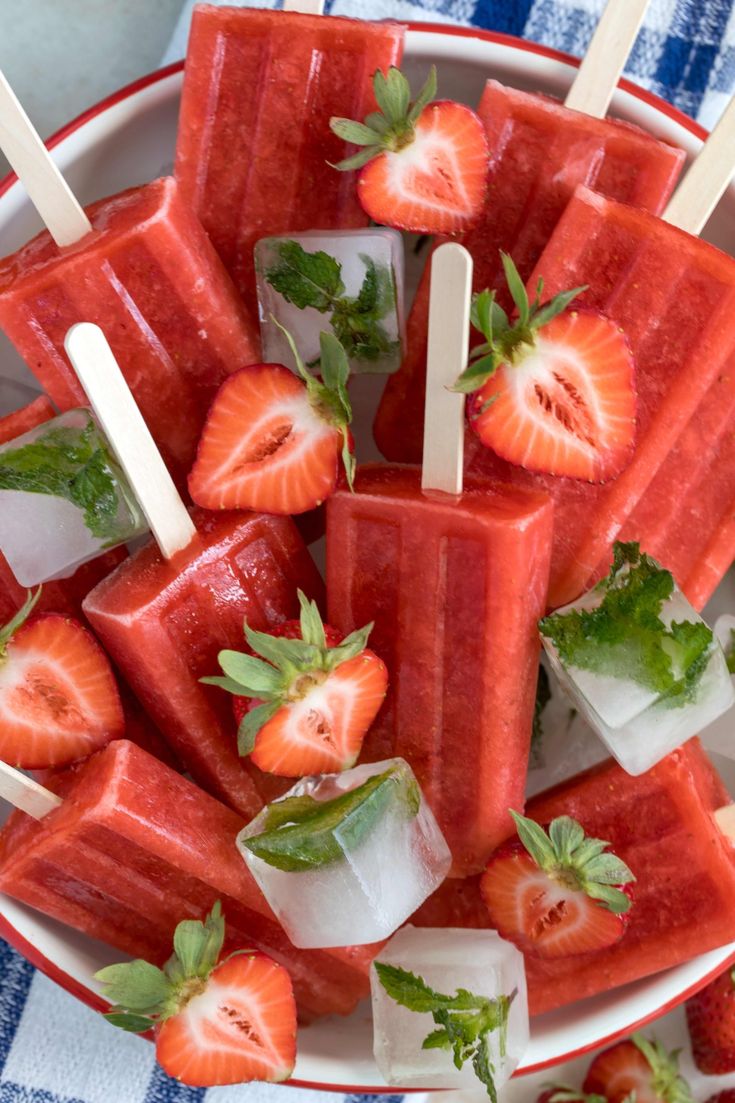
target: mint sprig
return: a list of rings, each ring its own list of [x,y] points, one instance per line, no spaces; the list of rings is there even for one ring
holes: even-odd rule
[[[103,995],[114,1005],[104,1017],[113,1025],[133,1033],[146,1032],[179,1012],[192,997],[201,993],[211,972],[218,963],[225,937],[225,921],[218,901],[205,921],[185,920],[178,924],[174,936],[174,953],[162,969],[140,959],[106,967],[96,973],[95,978],[103,984]]]
[[[427,79],[415,100],[411,103],[411,89],[408,81],[397,67],[391,67],[386,74],[377,69],[373,79],[374,94],[379,110],[368,115],[363,123],[335,116],[330,119],[330,128],[337,136],[354,145],[361,147],[361,151],[332,166],[341,171],[350,171],[360,168],[385,152],[398,152],[410,145],[414,140],[416,123],[427,106],[434,100],[437,90],[436,67],[432,66]]]
[[[80,428],[65,426],[52,427],[35,441],[0,451],[0,489],[48,495],[66,500],[82,511],[85,526],[95,538],[108,543],[117,542],[121,474],[94,420],[88,415],[87,424]]]
[[[342,265],[323,250],[309,253],[297,241],[284,241],[277,244],[278,262],[264,272],[264,278],[288,302],[301,309],[309,307],[323,314],[329,314],[332,331],[350,359],[372,363],[397,351],[401,343],[391,339],[381,321],[395,308],[396,294],[393,273],[387,265],[379,265],[367,254],[358,254],[366,271],[357,297],[346,296],[342,276]],[[318,367],[319,360],[310,363],[309,367]]]
[[[537,334],[540,330],[569,306],[573,299],[586,289],[586,285],[562,292],[543,304],[541,300],[544,284],[543,279],[539,277],[533,301],[529,300],[524,284],[511,257],[501,250],[501,258],[509,290],[516,308],[517,317],[513,322],[497,301],[495,291],[484,290],[472,296],[471,323],[484,337],[486,341],[471,350],[468,367],[459,377],[452,389],[457,392],[471,393],[479,389],[505,364],[512,365],[534,348]]]
[[[431,1032],[424,1040],[422,1049],[440,1048],[452,1051],[455,1067],[460,1070],[467,1061],[471,1061],[475,1074],[484,1085],[491,1100],[497,1103],[497,1093],[494,1081],[495,1069],[490,1056],[489,1035],[497,1033],[499,1054],[505,1055],[509,1010],[517,992],[492,998],[476,995],[461,987],[451,996],[434,991],[421,977],[394,965],[375,961],[374,965],[381,984],[389,996],[401,1006],[418,1013],[431,1014],[438,1029]]]
[[[347,387],[350,372],[346,352],[333,333],[320,332],[320,370],[322,381],[315,378],[304,364],[291,334],[272,314],[270,319],[283,333],[291,349],[298,373],[305,384],[311,405],[319,417],[340,431],[343,439],[342,460],[350,490],[354,490],[355,460],[352,453],[349,426],[352,420],[352,409]]]
[[[671,573],[641,551],[637,543],[616,542],[611,572],[597,587],[605,594],[598,608],[553,614],[541,620],[539,626],[542,635],[552,641],[565,665],[631,681],[657,694],[668,707],[681,707],[694,699],[700,678],[709,661],[714,639],[711,629],[702,622],[674,622],[667,628],[660,613],[676,587]]]
[[[651,1068],[652,1075],[651,1086],[653,1094],[664,1103],[693,1103],[693,1096],[688,1083],[680,1074],[678,1061],[680,1050],[669,1052],[656,1039],[648,1040],[639,1033],[632,1035],[631,1040],[643,1055]]]
[[[574,891],[581,891],[614,914],[625,914],[631,906],[630,898],[616,886],[632,883],[637,879],[626,864],[613,853],[607,852],[608,842],[586,836],[583,828],[577,821],[567,816],[558,817],[551,822],[548,833],[536,822],[511,810],[520,841],[538,866],[551,877]]]
[[[240,755],[247,755],[253,750],[258,732],[282,707],[303,698],[341,664],[358,656],[366,649],[373,622],[352,633],[337,646],[327,646],[323,622],[317,606],[299,589],[301,639],[290,639],[252,630],[246,621],[244,627],[245,638],[254,655],[230,650],[219,651],[218,660],[224,675],[201,678],[204,684],[215,685],[235,695],[260,699],[263,703],[244,715],[238,733],[238,747]]]
[[[370,834],[394,801],[400,801],[408,818],[416,817],[420,807],[421,795],[414,777],[404,768],[397,766],[383,773],[374,775],[354,789],[329,801],[319,801],[307,795],[287,798],[269,805],[265,814],[265,830],[257,835],[240,837],[241,844],[257,857],[273,867],[288,872],[303,872],[317,869],[343,859],[345,852],[356,849]]]

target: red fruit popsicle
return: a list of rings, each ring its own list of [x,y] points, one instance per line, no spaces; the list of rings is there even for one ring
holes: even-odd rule
[[[405,27],[391,22],[369,22],[333,17],[199,4],[195,7],[188,47],[178,135],[175,172],[184,196],[198,216],[248,305],[256,312],[253,246],[259,238],[289,231],[343,229],[367,226],[368,220],[357,199],[354,173],[340,173],[330,166],[344,158],[348,146],[329,130],[331,116],[361,118],[375,107],[372,88],[373,73],[400,64]]]
[[[604,195],[657,212],[661,211],[674,186],[684,160],[684,153],[623,122],[598,118],[564,107],[551,99],[505,87],[492,80],[487,83],[478,111],[486,126],[491,155],[488,197],[483,220],[461,239],[475,259],[473,289],[495,288],[504,307],[509,306],[499,251],[510,253],[524,281],[528,279],[577,184],[586,184]],[[407,337],[408,352],[398,373],[389,377],[374,426],[376,442],[387,459],[415,463],[421,456],[429,281],[428,265],[408,320]]]
[[[248,513],[187,513],[170,479],[101,330],[84,323],[71,330],[65,345],[106,435],[133,488],[156,538],[127,560],[88,595],[82,607],[93,628],[185,768],[202,786],[249,818],[263,805],[258,790],[237,750],[236,731],[228,696],[218,689],[200,684],[200,678],[218,671],[217,656],[222,647],[242,648],[244,618],[255,628],[263,628],[294,616],[298,611],[297,588],[319,599],[322,582],[290,518]]]
[[[437,478],[438,453],[457,432],[461,444],[463,401],[437,381],[427,397],[449,405],[431,420],[436,427],[427,446],[423,469],[371,465],[358,469],[354,493],[339,490],[327,503],[327,571],[329,622],[345,633],[374,620],[371,645],[389,668],[389,694],[363,745],[362,761],[375,761],[401,755],[411,764],[453,853],[455,877],[479,870],[493,847],[515,831],[507,809],[522,806],[538,663],[537,620],[546,598],[552,514],[547,497],[470,478],[451,492],[452,480]],[[438,326],[457,328],[450,309],[461,315],[455,288],[461,277],[450,269],[450,285],[435,284],[438,300],[448,311],[438,317]],[[451,348],[441,347],[435,338],[434,364],[452,380]],[[456,477],[461,471],[461,456],[448,462]],[[433,267],[444,254],[437,250]]]
[[[81,619],[81,602],[91,588],[119,564],[127,554],[125,548],[121,547],[105,554],[83,565],[69,578],[45,583],[36,608],[36,612],[58,612]],[[41,395],[26,406],[0,418],[0,444],[18,437],[57,415],[46,395]],[[0,551],[0,623],[5,624],[23,605],[27,596],[27,589],[18,583],[5,558]]]
[[[475,445],[467,470],[512,482],[515,486],[547,491],[554,500],[555,520],[549,603],[552,608],[573,600],[609,569],[612,543],[626,524],[628,538],[643,539],[630,519],[681,434],[735,354],[735,332],[730,324],[735,306],[735,261],[710,245],[642,211],[601,197],[581,187],[568,205],[531,278],[532,286],[543,275],[546,295],[580,284],[591,285],[578,301],[598,309],[623,327],[636,364],[637,416],[635,447],[632,459],[619,476],[600,486],[547,475],[535,475],[499,459],[488,449]],[[678,497],[678,492],[664,505],[668,515]],[[688,304],[682,318],[680,303]]]
[[[218,387],[229,372],[259,358],[259,341],[204,231],[185,202],[173,178],[165,178],[91,205],[86,212],[91,225],[88,233],[75,243],[60,249],[47,230],[0,263],[0,325],[61,411],[84,404],[84,396],[63,349],[65,334],[71,325],[87,319],[103,325],[146,421],[177,478],[183,478],[191,465],[207,408]]]
[[[217,899],[223,903],[230,949],[252,947],[266,952],[289,970],[303,1018],[335,1012],[347,1014],[368,991],[367,971],[374,949],[348,947],[338,951],[305,951],[293,949],[239,855],[234,840],[244,823],[238,815],[129,741],[118,739],[101,752],[52,779],[53,793],[36,787],[35,804],[26,805],[31,814],[15,810],[0,834],[0,890],[53,918],[134,956],[162,965],[171,953],[171,941],[177,922],[185,918],[203,919]],[[22,799],[7,790],[7,767],[3,767],[2,792],[20,806]]]
[[[546,826],[557,816],[568,815],[578,820],[587,833],[610,841],[610,849],[630,867],[637,879],[627,928],[620,942],[606,950],[556,960],[525,957],[531,1012],[536,1015],[672,967],[735,939],[735,846],[732,841],[734,804],[697,738],[691,740],[644,774],[631,777],[612,758],[530,799],[526,809],[527,816]],[[434,927],[455,926],[487,927],[491,924],[480,893],[478,877],[456,882],[447,881],[411,919],[415,925]]]

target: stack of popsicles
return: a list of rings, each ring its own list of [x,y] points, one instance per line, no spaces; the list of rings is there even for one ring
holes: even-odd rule
[[[327,602],[330,624],[345,635],[373,622],[370,645],[389,668],[389,694],[362,746],[362,764],[405,759],[452,853],[450,877],[413,918],[417,926],[488,926],[475,875],[515,829],[509,811],[523,809],[540,646],[537,624],[546,609],[574,599],[606,571],[614,539],[638,540],[671,570],[695,606],[701,607],[735,552],[733,461],[735,261],[691,235],[701,227],[664,210],[684,160],[680,151],[631,126],[603,118],[613,85],[590,94],[588,65],[564,105],[488,81],[479,108],[492,149],[486,213],[460,243],[436,242],[409,323],[407,357],[386,388],[375,428],[377,443],[393,464],[365,464],[327,503]],[[0,421],[0,445],[55,416],[89,400],[153,534],[131,555],[117,549],[45,588],[42,607],[85,616],[169,748],[153,757],[130,741],[141,714],[132,710],[127,736],[37,787],[0,765],[0,791],[18,806],[0,835],[0,891],[125,952],[163,964],[178,921],[203,917],[222,900],[231,947],[255,946],[284,964],[292,975],[303,1019],[351,1010],[368,989],[368,969],[377,947],[295,950],[238,852],[234,839],[295,805],[267,805],[294,782],[261,772],[239,753],[231,701],[221,688],[201,681],[217,672],[220,651],[243,650],[243,625],[265,632],[298,614],[298,590],[323,604],[325,586],[290,516],[189,509],[177,490],[191,466],[208,406],[225,376],[258,360],[253,246],[266,237],[364,226],[354,175],[332,170],[345,151],[328,127],[331,115],[361,117],[373,107],[372,73],[400,62],[403,27],[311,15],[198,5],[193,19],[174,175],[82,208],[38,147],[20,108],[0,76],[0,112],[13,119],[8,150],[48,229],[0,265],[0,323],[49,394]],[[635,778],[610,761],[531,800],[527,812],[541,825],[566,814],[612,844],[637,877],[631,922],[618,945],[571,960],[526,960],[531,1012],[540,1013],[657,971],[735,939],[735,858],[726,790],[696,739]],[[465,435],[464,397],[449,390],[468,362],[471,289],[492,288],[505,306],[499,251],[508,251],[530,287],[543,276],[546,298],[575,285],[588,284],[582,300],[622,326],[636,358],[637,436],[632,460],[617,478],[601,485],[526,471],[499,458]],[[13,617],[26,596],[0,554],[0,623]],[[319,780],[296,789],[296,825]]]

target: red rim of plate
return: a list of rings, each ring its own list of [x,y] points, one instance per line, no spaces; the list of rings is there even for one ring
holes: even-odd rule
[[[655,1011],[596,1041],[554,1059],[525,1068],[517,1075],[528,1075],[578,1058],[605,1045],[609,1045],[673,1010],[735,962],[735,951],[726,962]],[[4,917],[0,915],[0,935],[38,969],[66,990],[96,1011],[104,1011],[108,1005],[95,993],[67,974],[24,938]],[[425,22],[407,22],[407,28],[412,31],[436,33],[467,38],[475,38],[555,60],[575,68],[579,68],[580,60],[558,50],[501,33],[476,28],[447,26]],[[47,148],[53,148],[90,121],[142,90],[182,71],[184,62],[178,61],[134,81],[92,106],[53,134],[46,142]],[[619,81],[620,88],[673,120],[703,141],[709,132],[678,109],[654,94],[624,78]],[[315,1081],[289,1080],[289,1085],[319,1090],[383,1094],[408,1094],[411,1089],[369,1086],[326,1084]],[[4,195],[18,179],[12,171],[0,183],[0,198]]]

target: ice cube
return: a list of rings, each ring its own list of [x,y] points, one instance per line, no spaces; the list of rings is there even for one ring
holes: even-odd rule
[[[635,776],[646,771],[692,736],[697,735],[735,704],[735,694],[721,645],[715,635],[705,654],[702,666],[686,695],[668,697],[628,676],[617,676],[611,671],[592,670],[564,663],[552,639],[542,634],[545,651],[554,672],[571,701],[627,772]],[[662,600],[657,615],[668,629],[674,622],[701,625],[705,623],[675,584],[670,596]],[[554,615],[562,617],[574,611],[594,610],[602,604],[610,588],[620,589],[632,569],[627,565],[621,569],[614,584],[606,579],[576,601],[557,610]],[[671,656],[673,677],[680,679],[688,672],[677,665],[679,652],[662,634],[661,657]],[[630,630],[634,640],[636,629],[632,623]]]
[[[400,930],[378,954],[375,961],[401,968],[419,977],[435,992],[452,997],[461,987],[476,996],[496,999],[501,996],[512,997],[505,1031],[491,1031],[487,1036],[495,1086],[499,1088],[506,1082],[519,1063],[529,1041],[528,1009],[523,956],[517,948],[490,930],[416,928],[409,925]],[[440,1048],[422,1049],[423,1040],[437,1028],[431,1013],[420,1013],[400,1005],[386,991],[373,964],[371,974],[375,1061],[388,1084],[426,1088],[482,1088],[468,1060],[459,1071],[454,1065],[451,1050]]]
[[[271,318],[271,314],[290,332],[305,363],[314,363],[320,356],[319,333],[332,329],[346,347],[352,371],[356,373],[392,373],[400,366],[404,336],[404,309],[403,296],[404,274],[403,239],[398,231],[382,228],[341,231],[315,231],[262,239],[256,244],[255,255],[263,355],[264,361],[282,363],[294,369],[294,359],[286,338]],[[321,296],[319,307],[297,305],[303,299],[287,300],[284,284],[278,292],[269,278],[278,282],[275,271],[293,273],[291,255],[284,257],[284,246],[293,250],[293,242],[311,256],[323,252],[340,266],[339,277],[344,288]],[[363,312],[359,340],[354,322],[361,317],[352,313],[349,322],[339,323],[351,313],[333,307],[335,301],[356,300],[360,294],[370,295],[370,273],[376,273],[379,305],[371,319]]]
[[[76,409],[65,413],[0,446],[0,548],[20,585],[30,586],[70,575],[83,563],[145,532],[147,527],[129,484],[118,466],[101,431],[89,409]],[[92,504],[99,506],[92,518]]]
[[[451,853],[410,769],[403,759],[394,759],[359,766],[340,774],[303,778],[285,796],[261,812],[238,836],[238,847],[264,895],[296,947],[317,948],[376,942],[391,935],[443,881],[451,864]],[[312,868],[278,868],[250,850],[247,843],[283,815],[282,803],[290,798],[312,798],[317,808],[358,789],[376,778],[372,793],[331,825],[326,843],[329,860],[323,860],[324,837],[314,843],[322,855]],[[283,838],[282,828],[274,828],[271,833]],[[309,839],[316,838],[311,824]]]

